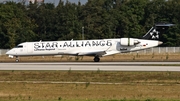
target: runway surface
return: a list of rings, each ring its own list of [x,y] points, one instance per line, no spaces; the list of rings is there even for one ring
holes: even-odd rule
[[[41,62],[43,63],[0,63],[0,70],[68,70],[85,71],[98,71],[96,70],[105,71],[180,71],[180,62],[101,62],[97,63],[93,62],[58,62],[52,63],[54,62],[45,63]],[[164,65],[166,66],[163,66]]]

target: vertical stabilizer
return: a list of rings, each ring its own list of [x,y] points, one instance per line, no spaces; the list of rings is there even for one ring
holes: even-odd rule
[[[159,40],[159,39],[161,36],[169,27],[175,25],[173,24],[157,24],[153,26],[142,38],[144,39],[155,40]]]

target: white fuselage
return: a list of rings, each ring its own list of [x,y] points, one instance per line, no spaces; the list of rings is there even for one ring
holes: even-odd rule
[[[162,42],[154,40],[149,40],[130,38],[121,38],[117,39],[108,39],[90,40],[81,40],[63,41],[51,41],[29,42],[25,42],[20,44],[16,47],[8,51],[6,54],[13,56],[32,56],[51,55],[68,55],[87,56],[103,56],[115,54],[119,53],[126,52],[136,51],[153,47],[157,46],[160,44],[162,44]]]

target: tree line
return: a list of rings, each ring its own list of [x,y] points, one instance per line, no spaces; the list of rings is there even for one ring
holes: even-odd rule
[[[159,23],[172,23],[176,25],[172,27],[164,34],[160,40],[164,42],[163,46],[169,46],[167,47],[176,46],[180,46],[180,0],[117,0],[90,0],[85,4],[78,3],[64,2],[60,0],[59,4],[55,7],[53,3],[42,3],[40,4],[36,2],[31,4],[31,2],[27,5],[22,2],[17,3],[13,2],[0,3],[0,48],[11,48],[22,42],[33,41],[37,41],[41,40],[46,41],[69,40],[73,39],[78,40],[82,39],[82,33],[84,33],[84,39],[94,39],[115,38],[128,37],[139,38],[143,36],[154,24]]]

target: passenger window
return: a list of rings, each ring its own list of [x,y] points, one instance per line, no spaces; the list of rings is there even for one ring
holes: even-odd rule
[[[19,45],[15,48],[23,48],[23,45]]]

